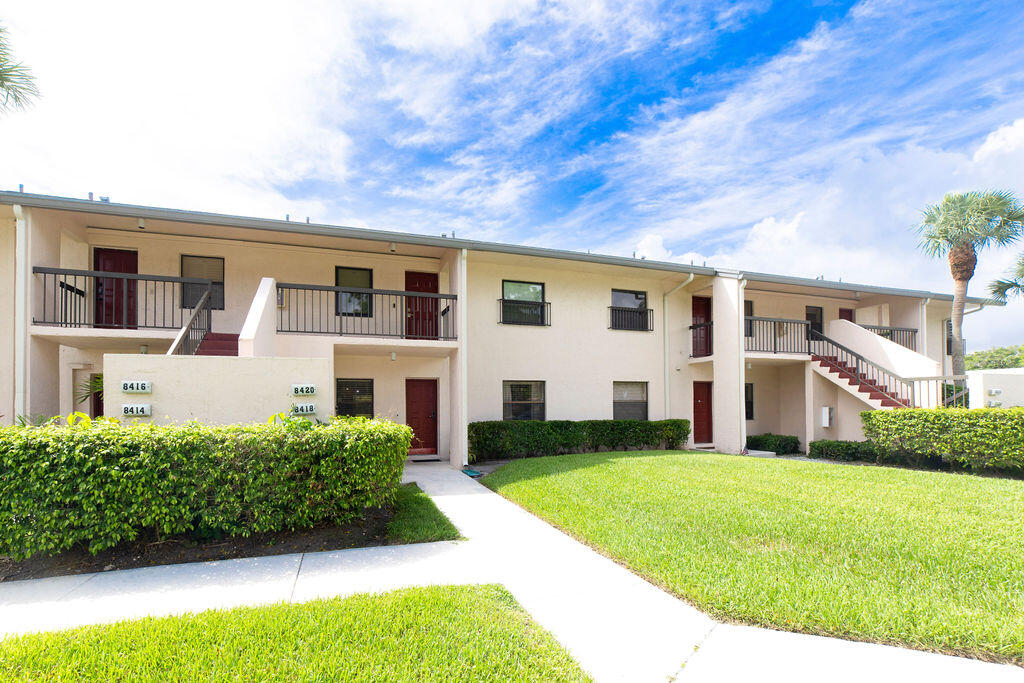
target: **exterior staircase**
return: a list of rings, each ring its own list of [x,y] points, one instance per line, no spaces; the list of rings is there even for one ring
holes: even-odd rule
[[[844,383],[861,394],[861,399],[870,399],[869,403],[877,402],[884,408],[906,408],[911,406],[907,400],[899,397],[892,391],[876,385],[866,373],[857,372],[857,368],[836,356],[832,356],[812,354],[812,361],[816,362],[819,367],[824,368],[831,380],[838,384]]]
[[[239,334],[230,334],[206,332],[196,351],[196,355],[217,356],[238,356],[238,346]]]

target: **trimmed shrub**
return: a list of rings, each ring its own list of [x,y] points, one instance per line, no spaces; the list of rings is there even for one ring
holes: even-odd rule
[[[688,438],[690,431],[690,421],[681,419],[655,421],[627,420],[547,421],[486,421],[470,423],[468,430],[470,461],[530,457],[596,451],[600,449],[621,450],[652,448],[678,449]]]
[[[945,408],[941,409],[903,409],[887,411],[866,411],[861,413],[865,436],[879,449],[882,458],[914,464],[927,464],[931,461],[941,460],[957,466],[977,470],[992,469],[1018,472],[1024,469],[1024,408],[988,408],[980,409]]]
[[[799,452],[799,440],[797,436],[778,435],[770,433],[756,435],[747,436],[746,449],[770,451],[780,455],[787,455]]]
[[[812,458],[827,459],[841,461],[861,461],[876,462],[878,458],[877,448],[869,441],[818,440],[810,442],[808,456]]]
[[[75,426],[0,427],[0,553],[18,560],[38,553],[53,554],[84,542],[93,554],[144,534],[214,537],[306,528],[322,522],[344,522],[359,517],[365,508],[390,505],[394,500],[411,439],[411,429],[388,421],[349,417],[318,426],[298,418],[279,424],[233,426],[120,424],[96,421]]]

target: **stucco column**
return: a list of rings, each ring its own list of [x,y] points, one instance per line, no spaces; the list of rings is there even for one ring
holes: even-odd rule
[[[467,401],[468,387],[466,346],[468,305],[467,296],[467,249],[462,249],[455,253],[451,261],[450,276],[450,291],[457,295],[455,321],[457,340],[457,348],[449,358],[450,433],[449,460],[453,466],[460,467],[468,464],[468,406]]]
[[[14,333],[14,416],[29,414],[28,395],[29,360],[28,346],[29,282],[30,272],[27,218],[21,205],[13,205],[16,225],[15,232]]]
[[[739,273],[720,271],[713,281],[712,293],[713,347],[713,438],[716,449],[724,452],[739,453],[745,446],[745,422],[743,396],[744,374],[743,297],[744,282]]]

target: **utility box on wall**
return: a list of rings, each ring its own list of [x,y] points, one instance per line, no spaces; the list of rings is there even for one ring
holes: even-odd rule
[[[829,428],[833,426],[834,414],[834,408],[830,406],[823,406],[821,409],[821,426],[825,428]]]

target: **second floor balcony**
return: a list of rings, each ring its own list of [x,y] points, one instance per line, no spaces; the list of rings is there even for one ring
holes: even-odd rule
[[[307,284],[277,283],[277,303],[278,307],[277,332],[292,333],[451,341],[457,338],[456,310],[457,296],[453,294],[346,287]]]

